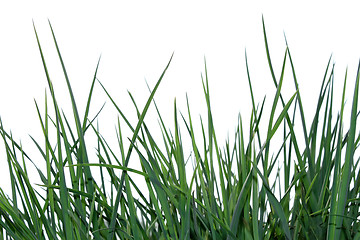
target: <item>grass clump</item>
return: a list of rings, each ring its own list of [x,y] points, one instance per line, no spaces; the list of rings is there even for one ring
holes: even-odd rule
[[[42,183],[33,185],[27,170],[27,164],[33,162],[31,158],[0,122],[0,133],[4,142],[6,156],[10,174],[11,191],[8,196],[0,188],[0,239],[230,239],[360,239],[358,214],[360,178],[357,170],[359,161],[354,157],[360,138],[356,131],[358,111],[359,71],[355,83],[349,129],[344,131],[344,115],[346,74],[339,113],[333,113],[334,73],[329,60],[322,82],[315,113],[309,129],[306,125],[303,106],[290,50],[286,47],[279,80],[275,76],[263,23],[264,39],[269,67],[276,90],[268,120],[263,120],[265,99],[259,107],[255,104],[247,60],[246,65],[252,101],[251,119],[248,130],[244,128],[240,116],[233,145],[226,141],[224,148],[220,146],[216,137],[210,103],[210,95],[206,65],[202,84],[207,107],[207,123],[201,122],[202,139],[200,143],[195,136],[192,115],[187,101],[187,113],[180,115],[174,102],[174,127],[172,131],[166,127],[154,100],[154,96],[170,64],[172,56],[152,91],[141,112],[131,95],[138,118],[137,122],[131,124],[102,84],[98,82],[132,133],[126,146],[122,133],[124,126],[117,122],[117,132],[120,155],[115,154],[99,131],[95,124],[98,114],[90,119],[89,112],[93,90],[97,81],[97,67],[92,81],[84,116],[80,115],[54,33],[51,27],[54,41],[62,67],[72,105],[73,116],[65,116],[58,104],[37,33],[35,32],[49,88],[54,115],[50,117],[47,96],[43,113],[35,103],[44,138],[45,147],[33,138],[37,150],[42,154],[45,172],[35,165]],[[154,139],[144,120],[146,114],[152,101],[156,107],[163,139]],[[288,99],[283,98],[282,90],[286,64],[290,64],[296,92]],[[95,160],[90,158],[85,135],[92,131],[97,137],[97,156]],[[283,135],[279,149],[271,156],[270,147],[274,134],[280,131]],[[183,138],[190,139],[193,156],[189,160],[184,156]],[[136,169],[129,167],[130,158],[139,160],[142,168]],[[295,134],[295,118],[299,115],[302,134]],[[185,132],[180,132],[179,122],[185,123]],[[144,179],[145,184],[137,184],[135,177]],[[55,131],[57,139],[50,139],[50,131]],[[267,132],[260,132],[260,126],[266,126]],[[191,172],[187,171],[190,163],[194,164]],[[70,127],[70,118],[75,124],[75,128]],[[303,149],[298,142],[306,142]],[[278,162],[284,167],[276,169]],[[275,194],[276,187],[280,188],[279,193]],[[100,175],[95,176],[95,171],[100,171]],[[244,134],[249,134],[246,142]]]

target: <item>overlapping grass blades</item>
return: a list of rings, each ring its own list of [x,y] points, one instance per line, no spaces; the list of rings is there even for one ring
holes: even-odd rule
[[[0,133],[4,141],[5,155],[9,167],[11,192],[5,194],[0,188],[0,239],[7,239],[335,239],[360,239],[358,214],[360,181],[358,161],[355,157],[360,137],[356,132],[359,79],[359,69],[355,83],[349,129],[344,131],[346,74],[339,113],[333,112],[334,97],[334,66],[327,64],[310,130],[306,125],[306,119],[292,57],[288,46],[286,46],[279,79],[275,75],[263,20],[264,41],[271,77],[276,89],[267,117],[265,111],[265,98],[258,107],[255,100],[249,66],[245,53],[246,67],[251,98],[251,112],[249,126],[244,128],[243,119],[239,114],[237,129],[233,137],[234,141],[226,140],[224,147],[218,143],[213,120],[207,66],[202,80],[207,116],[205,121],[201,118],[201,137],[195,134],[190,102],[187,97],[187,114],[180,113],[174,101],[174,127],[171,131],[165,124],[157,107],[154,96],[169,67],[172,56],[152,90],[143,110],[140,111],[133,96],[129,93],[138,117],[137,122],[131,123],[107,90],[97,79],[98,63],[92,80],[84,116],[81,118],[54,32],[50,26],[58,56],[61,63],[72,106],[73,114],[69,117],[63,113],[58,103],[35,27],[35,33],[53,106],[54,116],[50,116],[46,93],[44,114],[35,103],[44,138],[44,147],[34,138],[34,145],[43,158],[44,168],[34,165],[42,182],[34,184],[26,164],[34,162],[21,144],[16,142],[0,121]],[[99,132],[96,120],[102,108],[91,119],[89,115],[93,90],[98,82],[121,117],[117,121],[117,137],[120,155],[116,154],[104,136]],[[146,124],[145,116],[152,103],[157,112],[162,139],[152,138],[154,129]],[[87,135],[90,130],[96,135],[97,154],[95,159],[90,158]],[[287,99],[283,95],[283,82],[290,78],[295,84],[293,95]],[[184,147],[185,140],[191,143],[192,156],[187,160]],[[129,160],[140,162],[141,169],[129,168]],[[275,136],[283,139],[279,147],[272,143]],[[131,130],[132,136],[123,136],[125,126]],[[290,67],[292,75],[286,77],[285,68]],[[94,170],[100,170],[100,177],[94,177]],[[49,139],[53,131],[57,139]],[[295,127],[295,123],[300,124],[300,132]],[[275,194],[275,188],[280,188],[279,193]],[[281,169],[276,169],[275,165],[282,165]],[[139,179],[144,180],[144,184],[139,184]],[[76,130],[70,126],[74,122]],[[130,144],[126,150],[126,140]],[[267,131],[261,132],[263,126]]]

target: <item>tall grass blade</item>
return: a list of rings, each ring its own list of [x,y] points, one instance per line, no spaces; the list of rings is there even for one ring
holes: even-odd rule
[[[359,85],[360,69],[360,60],[359,62],[356,80],[355,85],[353,99],[351,114],[349,135],[348,135],[346,151],[345,160],[343,167],[342,167],[340,179],[341,179],[339,186],[337,199],[337,204],[335,226],[336,227],[334,235],[334,239],[339,239],[342,228],[345,209],[347,202],[348,198],[349,188],[351,173],[351,169],[353,166],[355,145],[354,145],[356,130],[357,111]]]
[[[173,53],[168,63],[156,84],[148,99],[144,108],[140,116],[139,120],[135,129],[132,137],[131,142],[134,142],[137,137],[138,134],[143,121],[151,102],[160,83],[163,78],[164,75],[169,66],[173,56]],[[114,238],[116,218],[122,192],[121,190],[123,186],[125,178],[125,172],[123,172],[121,177],[119,186],[117,189],[117,194],[114,207],[112,213],[109,229],[109,234],[107,239],[110,240]],[[124,166],[126,167],[128,165],[133,147],[132,143],[128,150],[126,157]]]

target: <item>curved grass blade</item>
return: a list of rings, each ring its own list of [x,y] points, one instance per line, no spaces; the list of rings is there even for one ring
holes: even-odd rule
[[[142,125],[146,114],[152,100],[159,85],[165,74],[165,73],[169,66],[173,56],[173,53],[167,65],[156,84],[148,99],[144,108],[139,118],[136,128],[135,128],[131,142],[135,141],[138,135],[140,128]],[[119,186],[117,189],[117,194],[114,207],[112,213],[111,221],[110,222],[108,240],[112,240],[114,238],[116,219],[116,217],[120,201],[122,193],[121,188],[122,190],[125,178],[125,172],[123,172],[121,178]],[[133,147],[132,143],[129,147],[125,161],[124,167],[128,165]]]
[[[354,152],[355,146],[354,141],[355,143],[356,125],[357,115],[358,95],[359,89],[360,67],[360,60],[359,62],[356,80],[355,85],[352,108],[351,113],[350,127],[347,144],[345,156],[345,161],[341,171],[341,177],[340,175],[341,180],[339,184],[339,190],[338,195],[336,216],[335,223],[335,228],[334,239],[339,239],[342,227],[343,221],[343,217],[345,209],[347,203],[349,188],[351,174],[351,170],[353,163]]]

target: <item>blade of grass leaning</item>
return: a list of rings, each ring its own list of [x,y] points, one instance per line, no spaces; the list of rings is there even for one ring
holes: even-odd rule
[[[98,60],[97,64],[93,78],[93,80],[91,84],[91,88],[90,89],[88,98],[85,112],[83,122],[83,132],[85,132],[86,127],[86,123],[88,119],[88,116],[91,102],[93,90],[94,90],[95,81],[96,79],[99,66],[101,58],[101,55]]]
[[[210,162],[210,170],[209,172],[210,180],[207,184],[208,194],[213,196],[206,196],[205,201],[208,201],[208,211],[214,213],[216,212],[216,205],[215,200],[216,198],[214,194],[216,189],[218,197],[219,196],[218,191],[218,187],[216,177],[215,178],[214,162],[213,158],[214,158],[214,144],[214,128],[211,110],[210,104],[208,80],[208,73],[206,63],[206,59],[204,59],[205,65],[205,82],[201,74],[202,80],[203,90],[204,92],[207,106],[208,128],[208,146],[209,155],[205,154],[205,161],[208,155]],[[209,214],[209,218],[211,230],[212,233],[215,233],[214,227],[217,228],[213,224],[213,220]],[[222,171],[220,163],[219,165],[219,170]],[[216,236],[213,234],[213,239],[216,239]],[[220,177],[223,178],[223,174],[221,174]],[[202,184],[202,181],[199,182]],[[202,189],[205,190],[205,188]]]
[[[360,60],[359,62],[356,80],[355,85],[352,108],[351,112],[350,127],[347,144],[345,157],[345,161],[343,167],[341,171],[341,177],[340,175],[341,181],[339,187],[336,216],[335,223],[335,229],[334,238],[339,239],[342,227],[344,213],[347,202],[349,189],[351,169],[353,164],[354,150],[355,146],[354,145],[356,130],[357,110],[358,98],[358,94],[360,71]]]
[[[297,142],[296,135],[294,131],[292,123],[287,113],[286,113],[285,117],[290,131],[291,133],[291,140],[293,144],[297,159],[299,162],[301,169],[304,169],[305,165],[305,163],[301,155],[299,147]],[[265,45],[268,62],[269,67],[272,75],[273,81],[276,87],[278,86],[275,75],[273,69],[270,56],[265,27],[264,18],[262,18],[263,28],[263,32]],[[289,48],[287,46],[289,58],[293,72],[294,81],[296,86],[297,91],[298,90],[298,86],[294,69]],[[305,137],[306,150],[308,154],[306,155],[310,156],[309,151],[309,146],[307,138],[306,126],[304,124],[304,120],[303,123],[303,129]],[[305,187],[308,187],[310,184],[310,178],[309,173],[306,178],[304,180]],[[312,193],[311,196],[310,201],[313,207],[317,205]],[[280,99],[284,107],[285,103],[281,94],[280,95]],[[298,104],[301,105],[301,102]]]
[[[36,107],[45,138],[45,147],[46,151],[44,157],[46,162],[47,176],[47,184],[50,185],[52,184],[52,174],[51,170],[52,170],[50,157],[50,153],[48,139],[49,134],[48,133],[48,119],[47,114],[48,116],[47,98],[46,91],[45,94],[45,122],[44,124],[37,104],[35,100],[35,103]],[[50,210],[51,217],[51,221],[52,227],[54,232],[56,232],[55,216],[54,214],[55,210],[54,195],[53,189],[48,189],[48,199],[50,202],[50,206],[51,212]],[[36,145],[38,143],[32,138]],[[38,149],[41,149],[39,145]]]
[[[289,117],[286,113],[286,120],[288,124],[289,129],[291,133],[291,140],[293,144],[296,155],[300,165],[301,169],[304,169],[305,164],[304,160],[301,155],[296,139],[296,135],[294,131],[293,126]],[[307,133],[301,101],[297,98],[299,104],[302,121],[303,130],[307,155],[312,169],[313,161],[309,158],[311,158],[309,147],[309,143]],[[277,84],[272,65],[267,40],[265,26],[264,22],[264,18],[262,18],[264,39],[269,66],[271,71],[274,83],[277,88]],[[300,94],[294,68],[289,48],[287,46],[289,58],[293,74],[294,82],[297,90],[299,96]],[[310,203],[313,209],[316,209],[317,203],[313,192],[310,196]],[[310,174],[309,172],[304,180],[304,184],[306,188],[310,185]],[[280,98],[283,105],[285,105],[284,101],[280,93]]]
[[[336,216],[338,205],[337,201],[339,192],[340,180],[340,172],[341,158],[342,140],[342,136],[343,126],[342,128],[343,120],[343,116],[345,101],[345,94],[347,78],[347,72],[346,70],[343,88],[341,106],[339,121],[338,139],[337,143],[336,152],[334,160],[334,168],[332,188],[331,196],[330,201],[330,210],[328,223],[327,230],[327,239],[329,240],[335,238],[336,226],[336,218],[339,216]]]
[[[69,204],[67,194],[68,196],[68,194],[65,181],[65,177],[63,171],[62,163],[60,161],[59,163],[60,183],[61,188],[60,191],[60,197],[62,205],[62,209],[64,222],[64,229],[66,236],[67,239],[73,239],[73,235],[71,230],[71,223],[67,211],[68,213]],[[40,43],[35,27],[33,24],[36,37],[44,68],[46,76],[52,96],[54,104],[54,106],[57,122],[58,123],[59,116],[59,112],[57,108],[57,105],[52,85],[48,72],[44,57],[42,51]],[[61,151],[61,147],[60,135],[60,131],[58,127],[57,136],[57,143],[59,144],[58,149],[58,160],[61,161],[62,156]]]
[[[177,118],[177,112],[176,101],[174,101],[174,109],[175,131],[175,145],[177,150],[175,153],[177,161],[178,168],[178,172],[180,187],[182,191],[187,193],[187,195],[181,194],[179,202],[180,203],[179,210],[181,219],[184,219],[185,224],[181,224],[180,239],[190,239],[190,203],[191,191],[192,190],[188,189],[186,175],[185,163],[183,150],[182,145],[179,128]]]
[[[213,161],[213,145],[214,143],[216,157],[218,161],[218,165],[220,181],[220,189],[222,194],[220,197],[217,181],[215,177],[215,172],[213,167],[211,173],[214,180],[214,184],[211,184],[210,189],[210,193],[214,192],[216,191],[212,191],[212,187],[216,189],[217,197],[215,195],[210,198],[211,200],[222,197],[222,202],[224,205],[224,214],[226,219],[229,219],[228,199],[226,194],[224,178],[223,170],[223,166],[216,137],[211,108],[210,102],[210,98],[208,74],[206,62],[206,59],[204,59],[205,65],[205,84],[203,80],[203,89],[204,91],[208,114],[208,120],[209,142],[208,146],[209,148],[209,152],[210,162],[211,166],[214,166]],[[211,201],[212,209],[213,213],[217,211],[215,205],[216,205],[215,201]]]
[[[312,157],[310,150],[310,144],[308,138],[307,130],[305,122],[305,117],[303,108],[301,100],[299,88],[297,78],[295,73],[295,69],[289,48],[288,47],[288,51],[290,63],[293,75],[294,82],[296,89],[298,92],[298,104],[302,123],[304,136],[305,144],[305,152],[307,157],[308,163],[309,168],[307,180],[306,178],[305,182],[305,186],[308,187],[311,178],[312,180],[315,174],[315,161]],[[317,203],[317,198],[314,193],[311,193],[310,198],[310,204],[312,209],[316,209]]]
[[[199,169],[198,167],[198,174],[200,182],[200,187],[202,190],[204,197],[207,218],[209,222],[212,239],[216,239],[215,231],[214,226],[214,221],[212,216],[211,215],[211,210],[207,187],[206,188],[205,183],[203,177],[203,172],[200,167]],[[193,128],[191,117],[191,115],[188,108],[189,124],[190,131],[191,137],[193,150],[195,151],[195,158],[197,163],[201,161],[197,150],[195,138]]]
[[[268,135],[269,135],[271,130],[275,112],[277,106],[281,91],[283,81],[284,77],[285,66],[287,54],[287,49],[286,49],[283,61],[282,69],[280,79],[278,84],[277,89],[273,102],[269,120],[268,127]],[[269,149],[270,141],[268,141],[265,151],[265,161],[263,162],[264,166],[264,176],[267,178],[269,174],[268,169],[268,161]],[[269,138],[268,136],[268,139],[271,139],[271,137]]]
[[[87,153],[83,130],[76,104],[72,89],[70,83],[64,63],[57,43],[53,29],[51,25],[50,20],[49,23],[53,38],[57,51],[59,59],[61,63],[63,71],[68,88],[69,93],[71,100],[76,127],[78,135],[80,141],[79,150],[79,158],[80,162],[89,163]],[[85,179],[86,179],[85,183],[87,190],[90,194],[94,194],[94,181],[89,166],[84,168]],[[94,238],[96,239],[100,239],[100,234],[96,231],[99,229],[98,224],[98,219],[95,214],[92,222],[93,226],[94,233],[95,231]],[[90,103],[91,91],[90,94],[87,105],[87,112]],[[96,74],[94,78],[95,80]]]
[[[173,56],[173,53],[167,65],[156,84],[148,99],[144,108],[140,116],[139,120],[135,129],[132,137],[131,142],[134,142],[137,137],[139,131],[144,119],[151,102],[159,85],[165,74],[165,73],[169,66]],[[123,172],[121,178],[119,187],[117,189],[117,194],[110,222],[108,240],[112,240],[114,238],[115,222],[120,200],[122,193],[121,189],[122,189],[124,183],[125,177],[126,172]],[[133,147],[133,145],[130,145],[126,156],[125,163],[125,167],[128,165]]]
[[[262,175],[255,164],[253,164],[254,169],[256,170],[263,181],[263,188],[264,186],[268,197],[271,204],[274,208],[276,212],[279,216],[281,223],[282,221],[282,226],[286,236],[289,240],[291,237],[286,218],[280,203],[278,202],[272,192],[270,187],[267,185],[268,181],[266,177]],[[295,93],[290,99],[287,103],[282,111],[279,115],[275,123],[271,129],[268,133],[267,139],[265,143],[263,145],[258,154],[257,159],[260,158],[262,151],[267,147],[268,143],[273,136],[277,130],[279,126],[285,117],[289,108],[295,97],[296,95],[297,97],[297,92],[295,92]]]
[[[252,214],[253,236],[255,240],[259,239],[259,230],[258,226],[260,225],[258,216],[259,210],[259,195],[258,182],[257,175],[253,170],[253,187],[252,192],[253,190],[252,199],[253,197]],[[247,54],[245,50],[245,58],[246,68],[249,86],[253,112],[254,118],[254,122],[258,124],[257,113],[255,105],[254,95],[251,82],[250,74],[248,64]],[[257,165],[258,164],[255,157],[253,159],[255,165]],[[255,152],[255,150],[255,145],[253,148]],[[257,138],[260,138],[259,134]],[[254,151],[253,155],[255,155]]]

